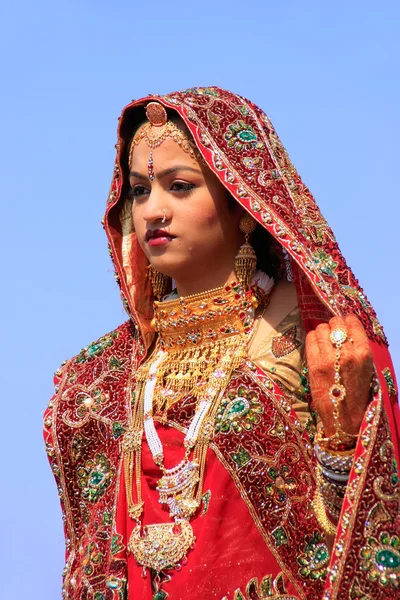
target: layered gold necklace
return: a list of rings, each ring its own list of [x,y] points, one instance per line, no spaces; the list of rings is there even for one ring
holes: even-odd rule
[[[135,388],[136,406],[132,421],[123,441],[125,482],[129,515],[136,523],[129,540],[128,549],[145,572],[147,568],[154,572],[156,593],[166,594],[159,591],[161,572],[178,567],[186,561],[187,552],[195,545],[195,537],[190,521],[201,504],[206,454],[214,429],[215,414],[233,372],[245,358],[254,322],[255,308],[261,300],[254,297],[255,288],[247,292],[238,284],[233,282],[220,288],[191,296],[154,303],[155,328],[159,335],[155,351],[152,356],[135,374]],[[197,401],[195,413],[184,438],[185,456],[178,465],[170,469],[165,468],[162,444],[155,427],[154,414],[160,413],[159,421],[166,422],[167,408],[185,396],[195,397]],[[141,489],[141,455],[143,432],[146,437],[154,461],[163,473],[157,484],[160,503],[168,506],[171,522],[142,526],[143,503]],[[270,295],[261,294],[264,311]]]

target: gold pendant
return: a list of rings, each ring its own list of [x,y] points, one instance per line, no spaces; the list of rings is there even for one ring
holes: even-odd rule
[[[140,524],[132,531],[128,545],[128,550],[132,553],[138,564],[146,568],[152,569],[158,573],[166,569],[170,569],[180,565],[181,561],[185,559],[189,550],[194,547],[196,539],[192,527],[188,521],[184,520],[174,523],[168,523],[150,524],[145,526],[142,534]]]

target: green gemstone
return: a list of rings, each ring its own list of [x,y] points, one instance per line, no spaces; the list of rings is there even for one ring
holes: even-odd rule
[[[375,560],[376,564],[385,568],[396,569],[400,567],[400,557],[399,553],[393,550],[394,551],[387,549],[376,552]]]
[[[160,590],[153,596],[153,600],[164,600],[166,597],[167,599],[167,593],[161,590]]]
[[[102,350],[102,345],[100,344],[94,344],[90,346],[89,345],[87,352],[88,356],[92,356],[94,355],[101,350]]]
[[[327,560],[328,556],[328,552],[326,546],[321,546],[317,551],[315,554],[314,561],[317,564],[323,563]]]
[[[256,137],[255,133],[250,130],[244,130],[240,132],[237,135],[240,140],[244,142],[250,142],[258,140],[257,139],[257,135]]]
[[[124,427],[118,422],[114,422],[113,425],[113,434],[112,434],[114,439],[117,439],[123,435],[125,431]]]
[[[92,486],[97,486],[101,483],[104,478],[104,474],[98,471],[93,471],[90,478],[89,483]]]
[[[242,398],[234,401],[228,409],[226,413],[226,417],[230,419],[235,418],[240,415],[242,415],[248,412],[249,408],[247,402],[243,399]]]

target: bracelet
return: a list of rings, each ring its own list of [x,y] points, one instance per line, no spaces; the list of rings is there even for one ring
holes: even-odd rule
[[[349,473],[353,464],[354,456],[354,452],[353,450],[342,452],[329,452],[325,450],[319,445],[315,443],[314,448],[314,453],[319,464],[327,469],[331,470],[336,473]]]
[[[326,512],[337,520],[338,520],[340,516],[341,508],[342,504],[339,505],[341,506],[338,506],[328,501],[323,501],[324,507]]]
[[[334,482],[338,484],[346,485],[348,481],[349,477],[349,473],[336,473],[327,469],[323,467],[321,467],[321,472],[325,480],[327,480],[330,482]]]
[[[338,491],[333,487],[329,484],[319,484],[319,489],[324,505],[325,501],[331,503],[338,508],[340,508],[343,502],[344,496],[345,495],[342,491]],[[345,492],[345,488],[343,491]]]
[[[315,515],[318,523],[323,530],[327,535],[334,536],[336,535],[336,528],[327,516],[326,512],[320,492],[317,484],[315,495],[313,501],[313,506]]]

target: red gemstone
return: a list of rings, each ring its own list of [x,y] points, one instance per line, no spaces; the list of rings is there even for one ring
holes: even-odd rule
[[[341,396],[341,390],[338,388],[333,388],[332,393],[333,396],[336,397],[336,398]]]
[[[172,529],[173,534],[175,535],[179,535],[180,534],[182,530],[181,525],[177,524],[175,524]]]

